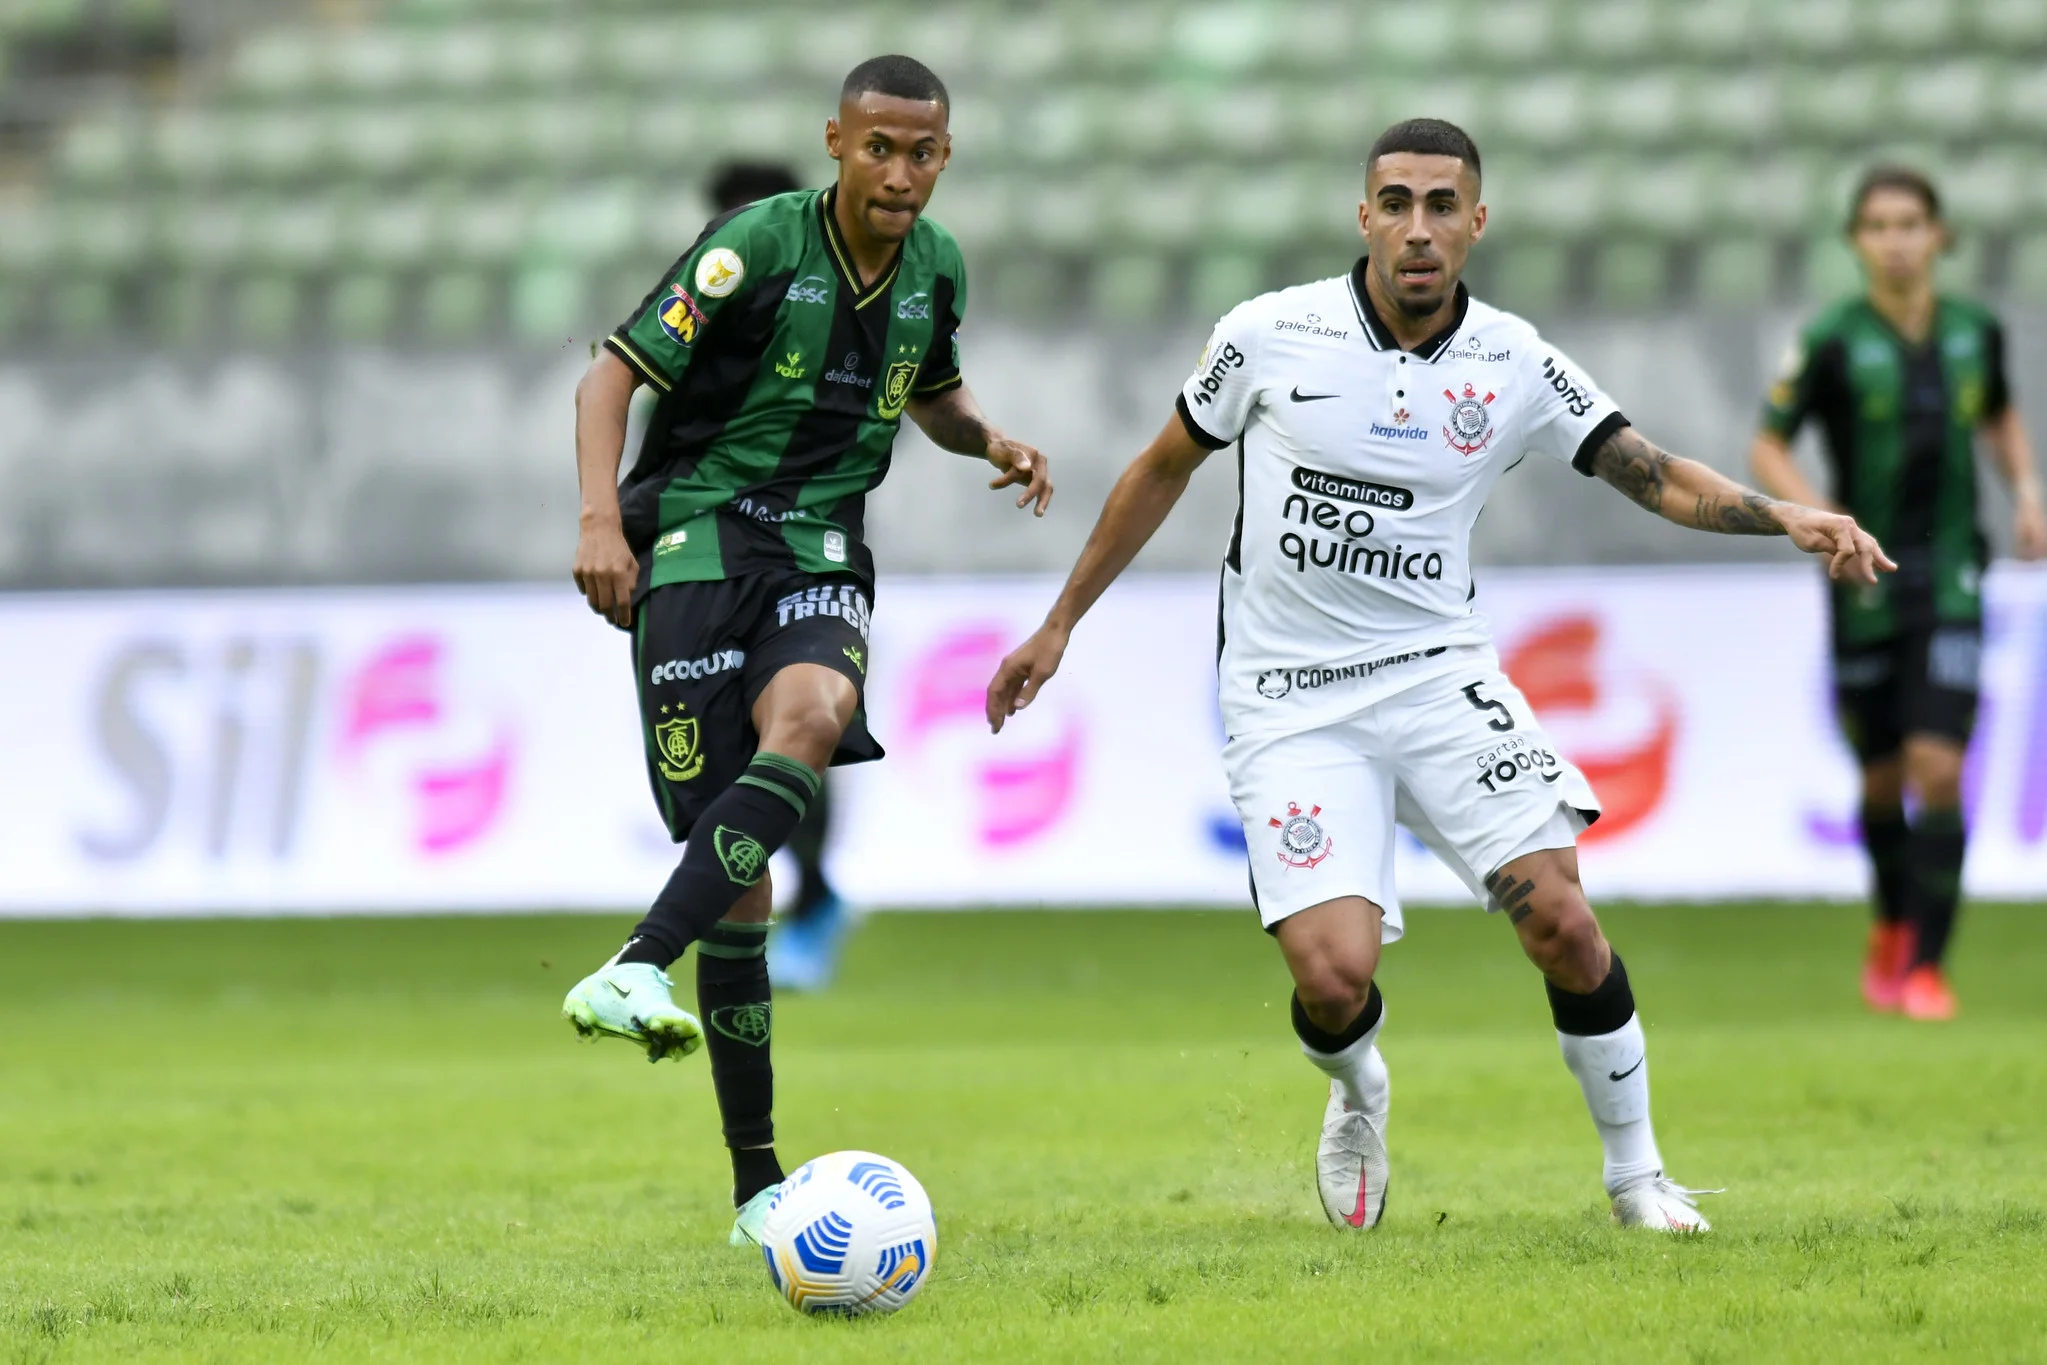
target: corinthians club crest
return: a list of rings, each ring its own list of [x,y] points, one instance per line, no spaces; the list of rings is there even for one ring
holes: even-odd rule
[[[1444,396],[1453,402],[1443,435],[1450,446],[1467,456],[1477,453],[1488,444],[1493,434],[1488,406],[1497,396],[1489,391],[1480,399],[1472,384],[1465,383],[1461,397],[1449,389],[1444,389]]]
[[[1329,856],[1333,849],[1333,842],[1317,818],[1322,807],[1314,805],[1304,814],[1298,803],[1288,802],[1287,819],[1271,818],[1268,824],[1280,831],[1278,857],[1281,862],[1290,867],[1312,869]]]

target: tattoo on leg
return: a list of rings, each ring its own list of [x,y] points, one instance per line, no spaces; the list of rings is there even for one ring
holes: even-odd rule
[[[1485,879],[1484,884],[1507,914],[1510,923],[1518,924],[1532,913],[1533,906],[1524,903],[1536,887],[1533,879],[1525,880],[1515,885],[1512,875],[1496,872]]]

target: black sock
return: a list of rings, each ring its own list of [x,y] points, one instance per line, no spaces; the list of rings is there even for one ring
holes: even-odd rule
[[[1557,1032],[1582,1037],[1596,1037],[1620,1030],[1637,1011],[1625,967],[1617,953],[1612,953],[1609,974],[1591,993],[1581,994],[1564,991],[1546,980],[1545,985]]]
[[[1910,902],[1907,880],[1909,873],[1908,851],[1909,829],[1901,806],[1875,806],[1865,803],[1860,818],[1862,839],[1872,865],[1877,917],[1886,924],[1902,923],[1908,918]]]
[[[804,763],[762,750],[738,779],[708,805],[693,827],[681,861],[618,960],[645,961],[666,968],[725,915],[738,898],[766,874],[770,857],[789,837],[822,784],[818,775]]]
[[[1375,981],[1370,984],[1367,1000],[1357,1016],[1341,1033],[1332,1034],[1320,1028],[1307,1015],[1296,991],[1291,1000],[1291,1017],[1296,1034],[1304,1044],[1318,1053],[1335,1054],[1354,1044],[1379,1022],[1383,1015],[1383,998]]]
[[[787,847],[797,862],[799,873],[798,887],[789,912],[779,917],[786,921],[798,922],[809,918],[835,894],[823,870],[822,855],[829,832],[831,806],[828,783],[822,784],[798,825],[787,841]]]
[[[1961,812],[1953,809],[1922,809],[1912,825],[1908,843],[1908,853],[1916,937],[1916,964],[1941,964],[1957,914],[1966,848],[1966,833]]]
[[[722,1120],[723,1134],[733,1159],[735,1208],[783,1177],[773,1149],[773,1077],[771,1060],[772,1002],[764,950],[769,926],[720,920],[711,926],[697,944],[697,990],[712,1078]]]

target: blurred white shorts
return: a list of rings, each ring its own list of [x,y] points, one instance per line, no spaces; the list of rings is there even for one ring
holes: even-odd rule
[[[1556,751],[1520,692],[1489,658],[1471,669],[1424,680],[1339,721],[1293,734],[1231,739],[1222,755],[1248,845],[1254,901],[1266,928],[1314,904],[1359,895],[1382,907],[1384,943],[1401,938],[1404,923],[1394,881],[1395,824],[1404,825],[1452,869],[1482,903],[1490,904],[1482,879],[1508,861],[1539,849],[1570,846],[1601,809],[1585,777]]]

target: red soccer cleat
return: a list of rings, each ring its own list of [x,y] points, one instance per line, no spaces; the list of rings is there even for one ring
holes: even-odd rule
[[[1904,985],[1914,952],[1916,936],[1910,924],[1880,921],[1872,926],[1862,976],[1862,995],[1869,1008],[1878,1012],[1898,1012],[1901,1008]]]
[[[1905,978],[1900,997],[1900,1007],[1907,1018],[1919,1021],[1945,1021],[1954,1019],[1958,1010],[1957,1000],[1940,967],[1931,963],[1914,967]]]

